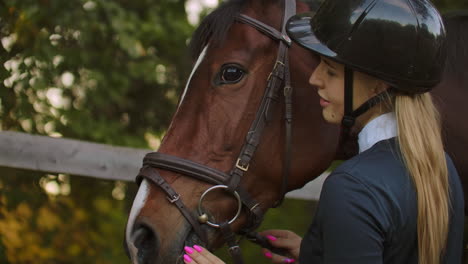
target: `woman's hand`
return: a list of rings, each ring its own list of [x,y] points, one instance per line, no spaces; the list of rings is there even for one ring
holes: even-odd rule
[[[189,264],[225,264],[225,263],[213,254],[201,246],[195,245],[192,247],[185,247],[184,249],[186,253],[184,256],[184,263]]]
[[[296,263],[299,256],[300,246],[302,238],[293,232],[286,230],[268,230],[258,233],[268,238],[270,242],[274,247],[286,249],[289,253],[289,256],[283,256],[275,254],[266,249],[261,250],[267,258],[270,258],[273,263],[281,264],[288,263]],[[185,247],[184,263],[189,264],[226,264],[213,254],[201,246],[195,245],[192,247]]]
[[[288,230],[265,230],[267,231],[259,232],[259,234],[268,238],[272,246],[279,248],[286,249],[289,253],[290,256],[283,256],[275,254],[266,249],[262,250],[264,254],[267,258],[270,258],[273,263],[281,264],[288,263],[296,263],[299,256],[300,249],[300,245],[302,241],[302,238],[293,232]]]

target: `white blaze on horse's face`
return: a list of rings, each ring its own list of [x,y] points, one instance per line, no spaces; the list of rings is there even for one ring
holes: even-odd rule
[[[146,203],[149,192],[149,184],[145,178],[141,184],[138,191],[133,203],[130,214],[128,219],[126,231],[126,241],[131,258],[133,263],[136,259],[138,249],[134,245],[133,237],[132,239],[131,235],[133,230],[135,220],[140,213],[141,210]],[[194,74],[205,57],[208,46],[208,44],[202,51],[197,60],[191,73],[189,77],[184,91],[181,97],[179,105],[180,106],[186,94],[192,78]]]
[[[128,220],[127,224],[126,235],[126,241],[128,248],[132,261],[136,260],[137,253],[138,249],[134,246],[134,242],[131,236],[135,220],[138,215],[146,202],[148,196],[149,190],[149,185],[146,179],[143,179],[141,183],[136,196],[134,200]]]
[[[208,46],[208,44],[202,51],[197,60],[187,81],[186,86],[180,100],[179,106],[181,105],[184,98],[186,94],[192,78],[194,74],[205,57]]]

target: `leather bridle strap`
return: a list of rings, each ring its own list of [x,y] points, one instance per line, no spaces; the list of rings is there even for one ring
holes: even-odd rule
[[[293,118],[292,109],[292,95],[293,89],[291,83],[290,71],[289,64],[289,56],[285,56],[285,65],[287,65],[285,72],[284,87],[283,93],[285,98],[285,151],[284,155],[282,184],[280,198],[275,205],[275,207],[279,206],[283,202],[286,192],[287,192],[289,175],[291,167],[292,151],[292,116]],[[285,12],[282,23],[282,31],[283,35],[286,35],[286,24],[287,20],[296,13],[296,7],[295,3],[289,6],[285,1]]]
[[[226,242],[228,246],[229,253],[233,259],[234,263],[237,264],[244,264],[240,247],[237,242],[235,234],[232,230],[230,226],[227,222],[225,222],[220,225],[220,230],[222,234],[224,239]]]
[[[146,155],[143,160],[143,164],[153,167],[161,169],[167,170],[185,175],[199,180],[205,182],[215,185],[220,184],[226,184],[230,176],[223,172],[189,160],[158,152],[153,152]]]
[[[237,21],[248,24],[273,39],[279,41],[279,48],[277,58],[273,70],[268,79],[267,88],[264,94],[259,110],[246,138],[246,142],[243,147],[237,160],[236,165],[231,172],[231,177],[229,186],[232,190],[238,185],[244,173],[248,170],[250,162],[260,141],[260,138],[266,125],[272,118],[274,107],[279,98],[279,90],[282,84],[284,84],[285,110],[286,145],[282,176],[282,183],[280,191],[280,198],[275,204],[276,207],[282,202],[287,189],[290,167],[291,144],[292,140],[291,130],[292,112],[292,90],[290,80],[288,53],[288,49],[291,41],[286,32],[286,20],[296,13],[296,6],[294,0],[284,0],[284,11],[281,29],[281,32],[257,20],[245,15],[241,14],[236,18]]]
[[[291,45],[291,40],[288,35],[281,32],[270,26],[248,16],[243,14],[239,14],[235,19],[239,22],[247,24],[256,29],[262,33],[268,36],[274,40],[278,40],[282,41],[289,46]]]
[[[140,170],[136,180],[138,184],[140,181],[141,183],[142,177],[149,180],[154,183],[158,186],[166,193],[166,197],[169,202],[175,205],[186,219],[191,225],[196,233],[202,241],[207,241],[207,235],[203,230],[198,220],[193,215],[186,207],[180,198],[180,195],[162,178],[158,172],[149,166],[143,166]]]
[[[290,76],[289,67],[287,67],[285,75],[285,85],[284,89],[285,103],[285,152],[283,166],[283,173],[280,198],[274,206],[277,207],[283,202],[286,192],[287,192],[289,175],[291,167],[292,151],[292,87],[290,81]],[[286,60],[288,66],[289,60],[287,57]]]

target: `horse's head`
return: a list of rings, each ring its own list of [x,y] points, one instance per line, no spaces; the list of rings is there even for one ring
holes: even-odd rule
[[[141,173],[141,183],[129,217],[126,233],[126,242],[134,263],[182,263],[183,245],[199,243],[213,249],[224,242],[218,228],[213,227],[198,219],[198,206],[202,197],[201,210],[208,217],[209,223],[217,224],[228,222],[237,213],[238,203],[235,194],[240,193],[245,204],[238,218],[229,225],[230,229],[237,231],[247,226],[251,228],[258,224],[264,212],[282,198],[285,190],[297,189],[324,171],[333,159],[337,147],[338,129],[323,122],[316,92],[307,82],[312,68],[318,64],[318,58],[305,50],[293,44],[288,49],[287,38],[281,35],[284,7],[283,1],[229,1],[217,9],[204,20],[192,40],[199,55],[171,123],[158,152],[146,158]],[[291,165],[282,161],[286,159],[285,148],[286,135],[284,86],[286,78],[283,74],[288,66],[291,74],[293,108]],[[249,17],[268,25],[276,30],[272,31],[253,24]],[[205,193],[208,188],[220,184],[228,186],[228,190],[215,190]],[[308,8],[305,4],[297,2],[297,12],[305,12]],[[288,181],[284,180],[283,166],[288,168],[285,173],[289,174]],[[290,52],[282,58],[282,48]],[[275,33],[279,34],[280,41],[274,38]]]

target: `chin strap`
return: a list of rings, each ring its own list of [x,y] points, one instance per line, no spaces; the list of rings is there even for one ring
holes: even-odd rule
[[[355,110],[353,110],[353,75],[354,71],[347,66],[345,66],[344,95],[344,115],[341,123],[342,127],[342,137],[341,141],[343,142],[347,140],[350,134],[351,128],[354,126],[356,118],[377,104],[381,102],[386,98],[386,94],[394,94],[395,89],[392,87],[376,95],[368,100],[360,106]]]
[[[353,70],[346,66],[345,67],[344,92],[344,115],[341,123],[343,128],[348,130],[355,124],[355,120],[356,116],[353,115]]]

